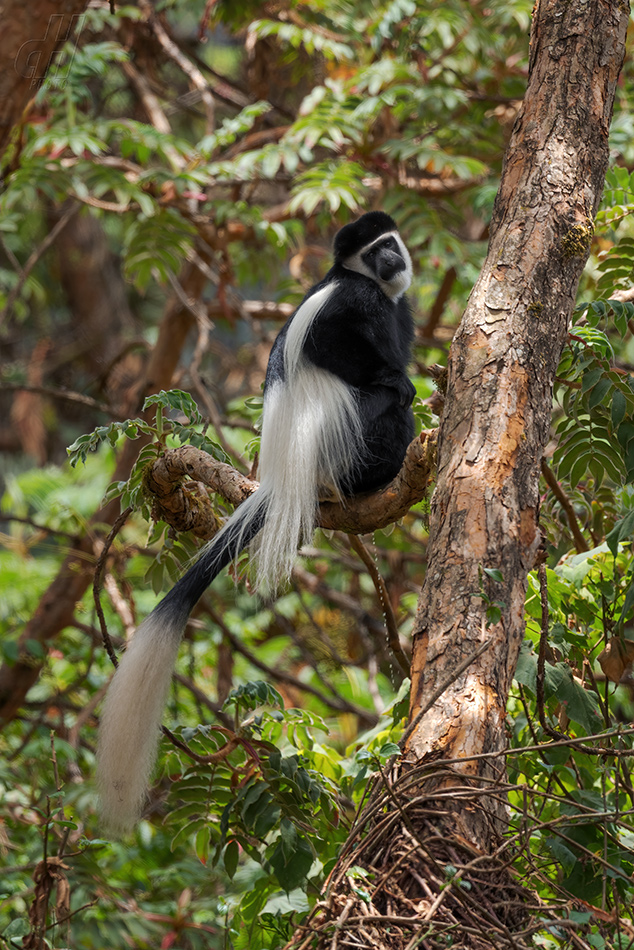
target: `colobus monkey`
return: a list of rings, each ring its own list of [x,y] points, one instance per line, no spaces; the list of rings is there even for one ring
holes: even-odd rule
[[[178,649],[190,611],[217,574],[249,543],[256,562],[255,581],[257,587],[275,591],[290,574],[297,549],[312,538],[319,500],[340,498],[377,489],[397,475],[415,430],[411,405],[415,391],[406,373],[413,331],[411,312],[404,294],[412,279],[411,259],[392,219],[383,212],[370,212],[339,230],[334,243],[334,264],[322,281],[312,288],[276,338],[266,372],[259,466],[260,486],[234,513],[198,559],[139,627],[127,648],[107,694],[101,720],[98,748],[98,776],[104,821],[114,832],[128,831],[140,815],[157,750],[160,724]]]

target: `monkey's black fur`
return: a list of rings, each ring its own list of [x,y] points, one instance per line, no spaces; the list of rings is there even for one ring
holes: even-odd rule
[[[336,235],[334,249],[335,262],[322,281],[312,288],[304,300],[335,280],[339,285],[310,326],[302,352],[307,361],[334,374],[354,389],[364,438],[365,450],[357,465],[342,477],[344,494],[351,495],[374,490],[389,482],[399,471],[407,448],[414,435],[414,423],[411,405],[416,391],[406,372],[414,330],[411,310],[405,295],[391,301],[374,279],[346,268],[343,262],[385,233],[396,232],[397,228],[392,218],[383,212],[371,212],[343,227]],[[271,351],[266,377],[266,387],[274,380],[284,380],[284,340],[295,315],[293,314],[279,333]],[[367,254],[369,266],[379,267],[382,262],[376,259],[381,252],[392,260],[397,258],[400,271],[407,267],[393,237],[388,239],[385,251],[375,246]]]
[[[411,261],[392,219],[382,212],[371,212],[341,229],[334,242],[334,264],[322,281],[312,288],[276,338],[271,352],[265,382],[259,489],[241,505],[195,563],[140,626],[127,649],[109,691],[102,717],[99,748],[99,778],[105,822],[115,830],[127,830],[139,815],[155,755],[159,724],[179,643],[191,609],[218,573],[255,539],[259,581],[275,588],[289,575],[297,547],[312,535],[319,498],[326,493],[339,497],[371,491],[389,482],[398,473],[414,430],[411,406],[415,391],[406,373],[413,332],[412,316],[404,293],[411,280]]]
[[[351,469],[341,474],[340,486],[343,495],[351,496],[376,490],[391,481],[399,471],[407,448],[414,435],[414,420],[411,405],[416,391],[406,372],[413,335],[413,323],[410,306],[404,294],[395,301],[389,300],[374,279],[346,268],[342,263],[336,262],[321,281],[312,288],[277,336],[270,353],[265,382],[265,394],[274,381],[285,382],[284,345],[289,328],[304,302],[327,285],[338,282],[337,289],[312,321],[301,353],[306,361],[337,376],[354,389],[363,435],[363,454]],[[171,590],[158,607],[177,611],[186,618],[209,585],[222,569],[231,563],[261,529],[262,517],[241,537],[239,525],[225,534],[222,548],[209,547],[206,553]],[[343,260],[384,233],[397,230],[393,219],[381,212],[370,212],[358,221],[345,226],[338,234],[335,243],[335,261]],[[374,259],[381,250],[373,248],[369,253]]]

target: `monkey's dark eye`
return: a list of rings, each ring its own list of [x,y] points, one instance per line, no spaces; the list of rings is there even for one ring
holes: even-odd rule
[[[362,255],[362,259],[367,263],[373,262],[385,251],[392,251],[398,253],[400,256],[400,250],[396,242],[391,236],[372,245],[369,250]]]

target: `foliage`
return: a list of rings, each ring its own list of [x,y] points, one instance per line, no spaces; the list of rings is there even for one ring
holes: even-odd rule
[[[315,903],[373,776],[397,753],[409,692],[386,648],[381,602],[344,537],[318,537],[294,587],[273,603],[256,603],[244,585],[222,576],[202,604],[183,647],[166,717],[178,741],[165,742],[146,818],[126,843],[101,840],[92,786],[97,705],[110,674],[88,593],[74,604],[55,639],[19,638],[79,538],[91,570],[110,527],[104,500],[135,511],[111,544],[101,599],[107,626],[116,642],[196,552],[195,543],[151,519],[143,479],[146,465],[167,447],[188,442],[246,469],[257,451],[257,390],[278,314],[246,307],[252,302],[295,303],[324,270],[330,236],[359,209],[380,206],[395,216],[414,258],[420,338],[414,365],[419,425],[432,426],[430,363],[441,362],[483,258],[485,237],[506,140],[524,90],[531,1],[371,2],[191,4],[171,0],[149,21],[143,7],[93,8],[42,87],[13,144],[0,197],[0,400],[17,436],[2,440],[0,611],[4,671],[25,661],[43,670],[0,738],[1,867],[0,946],[21,947],[37,897],[49,909],[42,947],[281,947]],[[628,946],[632,894],[631,659],[634,600],[634,463],[633,306],[626,294],[634,272],[632,64],[624,72],[612,135],[613,161],[571,336],[557,375],[550,456],[558,489],[543,488],[542,522],[547,548],[548,625],[542,625],[543,590],[532,574],[526,606],[527,635],[509,708],[511,806],[516,868],[546,907],[566,905],[570,929],[545,921],[535,946],[568,948],[570,932],[595,948]],[[394,613],[403,637],[411,630],[423,571],[425,506],[368,542],[398,606]],[[143,402],[136,388],[146,369],[145,349],[159,342],[175,300],[194,329],[180,344],[178,319],[166,350],[184,348],[184,370]],[[500,615],[493,591],[504,570],[486,568],[480,585],[490,623]],[[48,892],[36,876],[44,857],[59,862]],[[45,242],[60,219],[71,248]],[[143,449],[126,471],[119,467],[130,443]],[[204,289],[187,279],[193,264],[206,276]],[[162,24],[184,59],[160,40]],[[203,16],[209,43],[199,42],[197,17]],[[212,116],[202,95],[208,86],[213,96]]]
[[[615,301],[596,301],[580,306],[576,312],[586,318],[583,326],[572,326],[570,348],[561,363],[558,376],[564,414],[556,429],[558,444],[554,456],[559,477],[573,487],[577,485],[589,469],[598,489],[607,475],[614,484],[631,483],[634,479],[634,427],[631,421],[634,411],[634,378],[627,372],[614,367],[615,353],[609,338],[599,325],[613,326],[621,335],[626,336],[628,320],[634,316],[634,304]]]
[[[67,450],[72,467],[81,462],[85,463],[89,453],[96,452],[102,443],[106,442],[115,447],[122,436],[132,441],[144,435],[153,441],[141,449],[127,481],[112,484],[106,492],[105,499],[121,498],[121,509],[131,506],[142,510],[149,519],[147,491],[144,485],[144,473],[147,465],[158,458],[169,443],[190,444],[223,461],[227,457],[219,444],[199,430],[206,427],[197,406],[190,395],[180,390],[172,390],[168,392],[162,391],[145,399],[142,410],[157,406],[154,424],[139,418],[97,427],[92,433],[79,436]],[[164,419],[163,411],[172,411],[186,418],[185,424],[177,418]]]
[[[623,621],[632,619],[632,582],[631,517],[627,542],[565,558],[548,576],[548,629],[541,627],[542,604],[538,581],[532,576],[527,603],[527,641],[515,676],[518,687],[509,707],[513,718],[513,750],[510,759],[510,782],[521,782],[522,790],[510,794],[515,814],[514,831],[530,837],[519,867],[541,880],[541,894],[554,900],[568,894],[588,908],[608,905],[616,915],[627,916],[633,895],[634,840],[632,836],[630,763],[634,732],[622,722],[631,718],[630,687],[618,684],[628,664],[625,654],[615,671],[608,668],[606,648],[624,636]],[[542,639],[547,652],[543,682],[544,706],[539,710],[537,657],[533,649]],[[608,936],[591,913],[587,931],[601,941]],[[551,936],[553,946],[566,946]],[[535,746],[540,745],[540,758],[535,757]],[[531,803],[529,816],[525,815],[527,800]],[[611,946],[609,941],[592,945]]]

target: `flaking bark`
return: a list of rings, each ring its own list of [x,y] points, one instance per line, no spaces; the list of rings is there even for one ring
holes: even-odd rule
[[[489,252],[451,348],[445,409],[439,436],[437,486],[432,500],[427,574],[419,604],[413,652],[411,714],[412,719],[438,682],[482,641],[491,638],[494,643],[424,716],[407,745],[409,760],[418,763],[431,755],[457,759],[505,747],[505,707],[523,633],[527,576],[540,546],[538,486],[542,454],[549,432],[554,376],[565,341],[578,283],[587,258],[608,160],[608,135],[617,80],[622,63],[629,10],[622,2],[562,2],[543,0],[535,8],[531,41],[529,82],[524,102],[513,129],[493,214]],[[462,810],[456,821],[463,836],[486,846],[487,831],[474,811]],[[464,774],[504,775],[503,763],[480,765],[464,763]],[[487,623],[487,598],[502,605],[499,623]],[[500,570],[504,579],[498,582],[482,572],[487,568]]]

